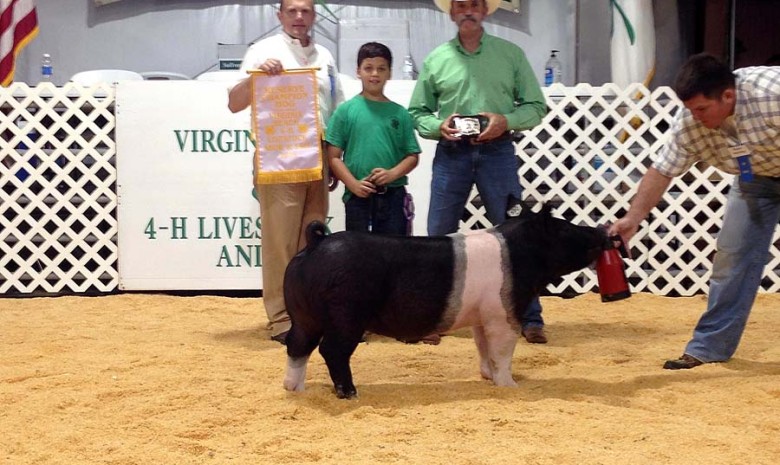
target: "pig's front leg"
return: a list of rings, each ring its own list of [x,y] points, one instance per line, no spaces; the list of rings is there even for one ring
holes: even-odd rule
[[[487,324],[483,328],[484,343],[487,349],[487,361],[493,382],[498,386],[503,386],[516,387],[517,385],[512,376],[511,370],[511,366],[513,354],[518,338],[517,333],[505,322]],[[485,362],[481,361],[481,368]]]
[[[493,381],[493,377],[492,370],[487,347],[487,340],[484,333],[484,328],[481,326],[474,326],[472,329],[473,335],[478,351],[480,362],[480,373],[482,378]]]

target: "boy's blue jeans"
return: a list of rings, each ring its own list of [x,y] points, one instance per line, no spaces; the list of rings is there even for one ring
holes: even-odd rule
[[[507,201],[510,195],[520,198],[523,191],[519,182],[517,158],[511,138],[506,137],[493,142],[479,144],[439,142],[433,162],[429,212],[427,220],[428,236],[435,236],[456,233],[473,185],[476,186],[486,210],[488,220],[495,226],[506,220]],[[523,327],[543,326],[540,301],[536,297],[529,307],[524,319]]]
[[[362,231],[395,235],[407,235],[407,219],[404,210],[404,201],[406,193],[405,187],[389,187],[384,194],[373,194],[367,198],[362,198],[352,195],[345,204],[345,229],[349,231]]]
[[[745,327],[762,278],[774,232],[780,218],[780,178],[754,176],[753,182],[740,182],[736,177],[729,193],[721,231],[717,240],[717,248],[711,276],[707,310],[701,317],[684,352],[704,362],[726,361],[735,353]]]

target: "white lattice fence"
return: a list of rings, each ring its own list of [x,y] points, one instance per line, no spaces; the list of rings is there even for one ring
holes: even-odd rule
[[[0,91],[2,150],[0,160],[0,294],[112,292],[118,288],[116,197],[114,90],[109,86],[87,89],[71,86],[30,88],[21,83]],[[610,85],[595,88],[582,84],[576,88],[553,87],[546,90],[550,112],[540,126],[525,132],[516,145],[522,162],[519,170],[527,201],[553,203],[557,215],[580,224],[595,225],[610,222],[623,214],[653,153],[659,150],[671,121],[680,104],[669,87],[650,92],[640,85],[622,89]],[[690,295],[706,291],[709,269],[731,177],[703,164],[673,182],[669,191],[632,242],[634,259],[626,261],[633,290],[664,295]],[[597,284],[593,270],[569,275],[548,289],[554,294],[593,292]],[[761,289],[772,292],[780,291],[780,232],[776,239]],[[478,199],[473,197],[464,216],[463,228],[480,228],[488,225]]]
[[[640,84],[623,89],[611,84],[599,88],[584,84],[573,88],[558,86],[545,90],[550,111],[541,125],[523,133],[522,139],[516,144],[521,161],[520,173],[526,201],[533,203],[549,202],[556,206],[555,214],[577,223],[592,226],[612,222],[624,214],[652,157],[662,146],[673,117],[682,105],[670,88],[664,87],[651,92]],[[726,196],[732,177],[701,163],[684,176],[674,179],[668,192],[632,241],[633,259],[627,261],[629,279],[635,291],[646,291],[662,295],[691,295],[707,291],[709,274],[716,238],[720,228]],[[548,289],[553,293],[580,293],[590,291],[597,285],[594,270],[569,275]],[[776,231],[772,257],[767,265],[762,290],[774,292],[780,291],[780,232]],[[462,227],[479,228],[489,226],[475,190]]]
[[[50,84],[32,88],[24,84],[15,84],[0,91],[2,149],[0,159],[0,294],[111,292],[118,286],[117,258],[116,183],[114,128],[114,92],[111,85],[87,89],[70,85],[58,88]]]

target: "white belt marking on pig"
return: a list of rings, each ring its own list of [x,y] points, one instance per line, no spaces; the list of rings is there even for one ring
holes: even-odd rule
[[[457,328],[467,326],[481,326],[488,312],[494,318],[506,319],[513,327],[514,319],[511,315],[511,280],[509,274],[509,255],[503,236],[495,232],[478,231],[452,236],[455,260],[453,285],[443,323],[449,328]],[[492,312],[501,312],[500,316]]]

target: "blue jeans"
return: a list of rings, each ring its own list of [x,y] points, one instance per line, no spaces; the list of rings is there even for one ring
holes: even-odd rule
[[[736,177],[729,193],[722,228],[717,241],[717,248],[711,276],[707,310],[701,317],[684,352],[704,362],[728,361],[736,350],[745,327],[762,278],[774,232],[780,218],[780,179],[755,176],[753,182],[741,183]]]
[[[510,139],[484,144],[453,143],[440,142],[437,146],[432,168],[431,197],[427,224],[429,236],[445,235],[457,232],[468,198],[475,183],[486,209],[488,220],[495,225],[502,223],[506,218],[507,201],[510,194],[520,199],[522,191],[519,181],[517,161],[514,146]]]
[[[389,187],[384,194],[373,194],[367,198],[362,198],[352,195],[345,204],[345,228],[349,231],[363,231],[383,234],[400,235],[407,235],[407,220],[404,210],[404,201],[406,193],[405,187]]]
[[[446,235],[457,232],[460,221],[473,186],[476,186],[485,207],[488,219],[494,226],[506,221],[507,202],[510,195],[521,198],[522,190],[518,175],[518,168],[514,145],[510,138],[482,144],[439,142],[433,162],[429,212],[427,220],[428,236]],[[543,326],[540,301],[535,297],[524,316],[523,327]]]

